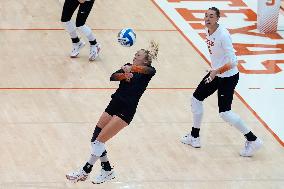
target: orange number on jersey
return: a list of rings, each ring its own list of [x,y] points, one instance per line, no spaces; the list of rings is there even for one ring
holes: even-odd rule
[[[210,54],[212,54],[211,47],[214,46],[214,41],[211,41],[206,38],[206,43]]]
[[[267,0],[266,5],[269,6],[273,6],[275,4],[275,0]]]
[[[210,46],[208,44],[208,49],[210,54],[212,54],[212,52]]]

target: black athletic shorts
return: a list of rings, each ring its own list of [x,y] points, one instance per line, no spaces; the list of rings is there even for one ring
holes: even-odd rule
[[[233,99],[234,90],[238,82],[239,78],[239,73],[236,74],[232,76],[228,77],[220,78],[222,77],[215,77],[211,82],[206,84],[205,79],[210,76],[208,75],[211,73],[208,73],[202,80],[199,84],[193,95],[197,100],[202,101],[212,94],[217,90],[218,90],[218,101],[219,113],[231,110],[231,106]]]
[[[112,116],[115,115],[119,117],[123,120],[129,125],[133,118],[136,111],[137,105],[132,105],[129,103],[124,102],[124,101],[118,98],[112,98],[112,99],[109,104],[105,110],[108,114]]]
[[[78,12],[76,18],[76,27],[79,27],[84,25],[90,13],[94,3],[94,0],[89,1],[85,1],[85,2],[81,4],[78,0],[65,0],[63,7],[61,19],[62,22],[65,22],[70,21],[73,14],[79,5],[79,7]]]

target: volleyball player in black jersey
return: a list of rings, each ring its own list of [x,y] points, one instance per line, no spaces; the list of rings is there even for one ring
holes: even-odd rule
[[[61,21],[65,27],[66,30],[70,35],[72,41],[73,47],[72,51],[70,55],[73,59],[79,55],[80,49],[84,47],[85,43],[81,40],[79,38],[76,31],[77,28],[82,32],[89,41],[90,45],[90,49],[89,60],[91,61],[95,60],[98,55],[101,48],[99,43],[97,43],[96,38],[92,31],[90,27],[85,24],[86,21],[92,9],[95,0],[65,0],[62,13],[61,20]],[[79,6],[78,12],[76,18],[76,24],[74,24],[71,20],[71,18],[75,11]]]
[[[74,182],[82,181],[86,180],[95,162],[100,159],[103,168],[100,175],[96,177],[93,183],[96,184],[102,183],[115,177],[114,172],[111,167],[107,157],[107,153],[105,147],[105,143],[114,136],[121,130],[128,125],[129,125],[133,118],[139,101],[149,82],[156,72],[155,68],[151,66],[152,60],[157,58],[158,50],[158,46],[155,42],[151,42],[150,50],[141,49],[135,54],[132,65],[129,63],[124,65],[121,69],[112,74],[110,78],[111,81],[120,81],[119,87],[114,94],[111,95],[112,99],[98,121],[91,140],[92,149],[91,156],[82,169],[79,170],[66,175],[67,179]]]

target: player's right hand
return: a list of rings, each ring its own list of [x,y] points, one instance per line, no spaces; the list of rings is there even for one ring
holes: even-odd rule
[[[130,82],[130,80],[133,76],[133,74],[131,73],[125,73],[126,81]]]
[[[125,65],[120,68],[126,73],[130,73],[131,72],[131,68],[133,68],[129,65]]]
[[[78,0],[80,4],[81,3],[83,3],[87,0]]]

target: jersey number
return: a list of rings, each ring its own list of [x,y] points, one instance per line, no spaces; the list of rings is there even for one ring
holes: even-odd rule
[[[273,6],[275,4],[275,0],[267,0],[266,5],[269,6]]]

